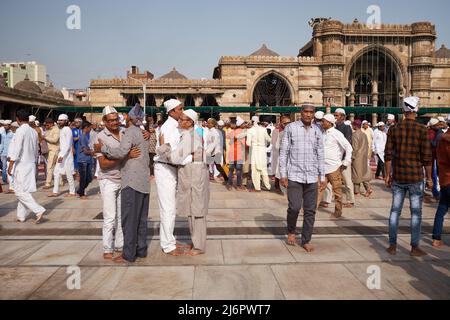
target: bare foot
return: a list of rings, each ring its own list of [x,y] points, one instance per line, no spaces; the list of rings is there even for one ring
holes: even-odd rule
[[[83,200],[88,200],[88,196],[81,196],[80,199]]]
[[[396,255],[397,247],[396,245],[390,245],[389,248],[386,249],[387,252],[391,255]]]
[[[76,197],[76,194],[69,194],[71,193],[65,195],[66,198],[71,198]]]
[[[39,224],[42,223],[42,219],[44,215],[44,212],[40,213],[42,214],[37,214],[36,217],[35,224]]]
[[[432,242],[432,246],[436,248],[438,248],[442,247],[443,243],[442,240],[433,240]]]
[[[47,196],[49,197],[58,197],[59,195],[59,193],[52,193]]]
[[[176,256],[180,256],[184,255],[184,252],[183,251],[178,249],[175,249],[171,251],[165,254],[168,254],[166,255]]]
[[[427,253],[423,251],[423,250],[418,247],[412,247],[411,250],[410,255],[412,256],[419,257],[427,255]]]
[[[205,252],[198,249],[193,249],[188,251],[184,254],[186,255],[191,256],[196,256],[204,254]]]
[[[309,244],[305,244],[301,247],[303,247],[305,251],[309,253],[314,251],[314,248],[311,244],[307,243]]]
[[[287,244],[291,246],[296,246],[297,244],[296,235],[294,234],[289,234],[287,240]]]

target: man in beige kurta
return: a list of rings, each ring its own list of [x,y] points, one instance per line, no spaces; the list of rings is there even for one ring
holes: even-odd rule
[[[51,188],[54,172],[55,167],[58,159],[59,149],[60,130],[54,123],[53,119],[48,118],[45,122],[46,130],[44,138],[47,143],[48,148],[49,152],[46,156],[47,164],[46,182],[45,183],[44,189],[48,189]]]
[[[368,197],[373,192],[370,185],[371,175],[370,169],[368,165],[368,152],[369,146],[367,136],[361,130],[361,121],[356,119],[353,123],[353,129],[355,130],[352,135],[352,146],[353,150],[352,157],[352,181],[354,185],[354,190],[355,194],[360,194],[360,184],[362,183],[366,191],[365,196]]]
[[[364,120],[362,123],[362,126],[361,131],[367,136],[369,148],[368,149],[368,159],[370,160],[372,156],[372,150],[373,132],[372,128],[370,128],[368,121]]]
[[[188,217],[188,222],[192,240],[192,249],[185,254],[195,256],[193,255],[203,254],[206,250],[207,227],[206,222],[206,218],[208,211],[210,193],[209,186],[209,177],[208,162],[207,158],[213,153],[206,144],[204,129],[200,128],[194,128],[194,124],[197,120],[197,114],[192,110],[185,110],[180,118],[180,127],[182,130],[179,143],[173,151],[168,144],[160,146],[157,150],[157,154],[162,158],[167,158],[171,163],[179,165],[178,170],[177,201],[177,214]]]
[[[251,119],[254,123],[253,127],[247,131],[247,138],[246,142],[250,149],[250,156],[252,175],[252,181],[255,189],[251,191],[257,192],[261,192],[261,178],[262,178],[265,188],[270,191],[271,187],[268,176],[267,167],[267,146],[271,141],[271,139],[267,132],[267,130],[259,125],[259,118],[256,116]]]

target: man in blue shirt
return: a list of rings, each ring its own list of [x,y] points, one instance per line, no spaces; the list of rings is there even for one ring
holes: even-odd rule
[[[82,127],[82,121],[79,117],[74,120],[74,128],[72,128],[73,141],[74,153],[74,167],[75,171],[79,171],[78,165],[78,161],[77,157],[78,157],[79,142],[82,132],[81,125]]]
[[[82,125],[82,132],[79,140],[77,154],[78,169],[79,171],[80,179],[78,192],[77,192],[81,199],[87,199],[87,196],[85,194],[85,190],[88,186],[92,179],[92,170],[93,150],[90,149],[89,142],[89,135],[92,126],[90,122],[86,121]]]
[[[2,166],[2,178],[4,184],[8,183],[7,180],[7,157],[10,143],[14,135],[14,134],[11,130],[11,120],[8,120],[4,121],[4,127],[5,131],[1,133],[0,142],[0,154]]]

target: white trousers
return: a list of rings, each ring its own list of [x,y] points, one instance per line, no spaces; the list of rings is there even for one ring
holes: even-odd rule
[[[103,249],[105,253],[112,253],[116,250],[121,250],[124,242],[121,219],[121,184],[107,179],[103,179],[99,181],[99,185],[103,202],[103,227],[102,231],[103,237]]]
[[[332,202],[332,198],[333,194],[332,191],[332,187],[330,183],[329,184],[328,182],[327,187],[324,193],[323,200],[321,200],[329,204]]]
[[[267,168],[263,168],[262,170],[257,170],[257,166],[254,164],[251,165],[252,174],[251,172],[252,178],[252,180],[255,190],[261,190],[261,176],[265,187],[269,190],[271,189],[270,181],[269,180],[268,175]]]
[[[345,194],[348,202],[355,204],[354,185],[352,179],[352,169],[350,164],[342,173],[344,183],[343,194]]]
[[[38,204],[33,197],[31,193],[27,192],[16,192],[15,194],[19,202],[18,201],[17,212],[17,219],[22,220],[20,221],[25,221],[30,211],[36,214],[40,214],[46,212],[45,208]]]
[[[176,240],[174,236],[174,232],[176,215],[176,199],[177,177],[177,169],[168,165],[160,163],[155,163],[154,168],[155,178],[157,189],[160,214],[160,243],[161,247],[166,254],[176,249]]]
[[[75,193],[75,184],[73,176],[73,167],[69,164],[71,163],[66,163],[64,167],[62,169],[61,166],[62,164],[58,163],[57,164],[54,171],[54,184],[53,193],[57,194],[58,192],[59,194],[59,188],[60,186],[58,182],[60,181],[62,175],[66,175],[69,185],[69,190],[70,194],[74,195]]]
[[[9,183],[9,189],[10,191],[14,191],[14,176],[12,175],[7,174],[7,176]],[[9,162],[7,162],[7,171],[9,168]]]

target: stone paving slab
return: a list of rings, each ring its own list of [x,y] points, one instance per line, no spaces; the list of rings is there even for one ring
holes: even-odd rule
[[[56,267],[0,267],[0,300],[8,300],[13,299],[22,300],[26,299],[36,290],[53,274],[59,269]]]
[[[293,265],[275,265],[271,266],[286,299],[290,300],[333,299],[345,300],[354,299],[360,300],[369,299],[374,299],[377,297],[362,283],[342,264],[316,264],[312,265],[304,264],[295,264]]]
[[[255,239],[253,240],[227,240],[222,242],[225,264],[256,264],[279,263],[288,263],[295,262],[295,260],[291,253],[289,252],[281,240],[262,239],[260,240]]]
[[[274,300],[285,299],[270,267],[271,266],[263,265],[254,266],[250,265],[238,266],[200,266],[196,268],[193,299],[200,300]]]
[[[298,246],[294,246],[285,245],[291,253],[293,255],[297,262],[335,262],[358,261],[365,261],[365,258],[362,256],[342,239],[338,238],[329,239],[325,238],[323,239],[316,239],[311,243],[314,245],[315,251],[312,253],[307,253],[302,247]]]
[[[111,299],[142,300],[188,300],[192,299],[194,282],[194,267],[190,266],[167,266],[163,268],[159,267],[146,267],[129,267],[120,281],[114,290]]]
[[[37,290],[30,295],[28,299],[37,300],[47,299],[52,300],[107,300],[111,299],[116,288],[127,271],[127,268],[121,267],[103,267],[99,268],[91,267],[80,267],[80,289],[69,289],[67,284],[69,277],[72,273],[67,273],[67,267],[61,267]]]
[[[0,241],[0,266],[14,266],[18,265],[39,250],[44,246],[49,243],[49,241],[35,240],[37,241],[21,240],[13,240],[9,241]]]
[[[88,240],[82,241],[75,241],[53,240],[48,243],[34,253],[20,264],[36,266],[41,265],[46,266],[57,265],[77,265],[90,250],[95,246],[97,242]]]

